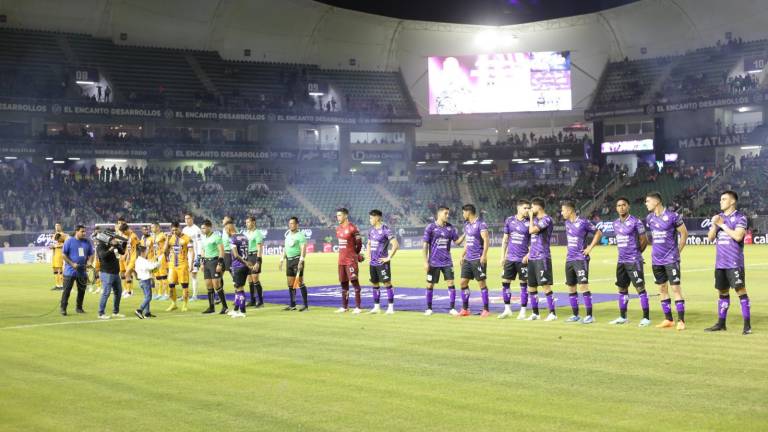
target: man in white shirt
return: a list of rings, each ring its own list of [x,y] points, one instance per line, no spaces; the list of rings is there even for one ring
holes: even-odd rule
[[[197,275],[200,268],[200,258],[202,253],[201,246],[202,232],[199,226],[194,223],[194,216],[190,213],[186,213],[184,217],[186,226],[183,228],[182,233],[188,236],[192,241],[193,245],[188,256],[188,261],[190,270],[190,274],[192,293],[190,301],[197,301]]]

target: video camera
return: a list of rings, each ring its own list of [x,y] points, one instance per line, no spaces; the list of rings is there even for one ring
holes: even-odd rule
[[[103,231],[100,231],[93,234],[92,239],[101,243],[109,244],[113,239],[117,239],[121,243],[125,243],[129,240],[122,236],[118,235],[115,231],[111,230],[107,230]]]

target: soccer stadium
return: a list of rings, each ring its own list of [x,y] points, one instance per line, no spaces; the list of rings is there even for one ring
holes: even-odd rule
[[[422,0],[418,1],[310,0],[5,0],[0,9],[0,431],[256,430],[275,431],[433,431],[509,429],[519,431],[768,431],[768,269],[768,99],[768,2],[752,0]]]

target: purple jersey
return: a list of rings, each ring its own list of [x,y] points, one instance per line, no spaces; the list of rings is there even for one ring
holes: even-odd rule
[[[716,247],[716,261],[715,265],[716,269],[739,269],[744,267],[744,241],[737,242],[730,237],[724,230],[717,228]],[[747,217],[739,211],[735,211],[731,215],[719,214],[723,221],[724,225],[734,230],[740,228],[747,229],[748,223]]]
[[[483,254],[484,242],[481,233],[488,230],[487,224],[478,218],[473,222],[466,221],[464,225],[465,245],[465,260],[470,261],[479,260]]]
[[[244,261],[248,255],[248,250],[249,242],[248,237],[241,233],[239,233],[234,235],[229,238],[230,244],[231,246],[230,251],[232,258],[232,263],[231,265],[232,269],[239,269],[246,266],[235,258],[234,252],[236,249],[238,254]]]
[[[665,209],[661,216],[658,216],[654,213],[649,214],[646,219],[646,223],[652,235],[652,265],[666,265],[675,263],[680,261],[680,256],[677,243],[677,227],[684,224],[683,219],[676,213]]]
[[[547,215],[541,218],[533,218],[534,225],[538,227],[541,230],[535,234],[531,234],[531,242],[529,260],[539,260],[551,258],[550,249],[550,242],[554,226],[553,221],[550,216]]]
[[[372,227],[368,233],[368,239],[370,246],[370,265],[375,266],[382,266],[381,259],[387,257],[390,241],[396,237],[387,225],[383,225],[379,228]]]
[[[618,263],[631,263],[635,264],[644,262],[640,248],[640,236],[644,236],[646,231],[642,222],[634,216],[630,215],[623,222],[621,218],[615,220],[613,224],[618,252]]]
[[[584,255],[582,251],[586,248],[587,237],[591,234],[595,233],[596,229],[594,225],[588,220],[578,216],[574,222],[566,221],[565,224],[567,239],[567,252],[566,261],[580,261],[587,260],[590,258]]]
[[[429,247],[429,265],[432,267],[453,267],[452,258],[450,252],[451,242],[459,239],[458,231],[448,222],[443,227],[435,223],[431,223],[425,229],[423,240]]]
[[[528,254],[531,236],[529,232],[529,223],[527,219],[520,220],[515,216],[511,216],[506,219],[504,226],[503,232],[508,235],[507,260],[513,262],[522,262],[524,257]]]

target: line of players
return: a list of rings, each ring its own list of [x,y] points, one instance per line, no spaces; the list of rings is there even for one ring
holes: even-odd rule
[[[643,316],[638,325],[646,328],[651,324],[649,300],[645,282],[643,253],[649,244],[646,227],[650,230],[652,270],[665,319],[655,327],[685,330],[685,303],[681,286],[681,253],[686,245],[688,233],[681,216],[665,207],[660,192],[650,192],[644,197],[648,214],[644,222],[630,214],[630,201],[623,197],[616,200],[617,219],[612,223],[618,251],[616,277],[619,317],[609,322],[613,325],[628,324],[629,285],[633,285],[639,296]],[[423,254],[427,285],[425,316],[433,315],[433,291],[442,274],[448,287],[451,316],[470,316],[470,281],[476,281],[480,290],[483,307],[480,317],[489,317],[489,291],[486,283],[489,242],[488,226],[478,216],[476,206],[468,204],[462,207],[464,226],[462,235],[448,222],[450,210],[444,206],[437,210],[435,221],[426,227],[423,237]],[[558,320],[552,287],[554,283],[550,246],[554,223],[546,211],[544,198],[517,201],[516,214],[505,219],[502,243],[502,296],[505,309],[497,318],[511,317],[511,282],[519,279],[521,308],[517,320],[540,320],[538,299],[539,287],[544,292],[548,311],[545,321]],[[724,191],[720,198],[721,212],[713,217],[708,238],[716,243],[715,287],[718,291],[718,322],[706,331],[726,331],[726,318],[730,303],[730,289],[734,289],[739,297],[744,322],[743,334],[751,334],[750,301],[746,290],[743,246],[748,222],[746,216],[737,210],[738,196],[734,191]],[[588,219],[578,216],[573,201],[564,201],[561,206],[567,240],[565,276],[572,313],[566,322],[590,324],[595,322],[589,285],[589,264],[591,252],[604,235]],[[370,273],[375,303],[371,313],[380,312],[380,283],[386,284],[389,300],[387,313],[394,313],[390,263],[398,247],[390,228],[381,224],[381,211],[373,210],[370,214],[372,227],[368,234],[368,249],[371,255]],[[361,234],[348,220],[348,211],[342,208],[337,211],[339,252],[338,272],[342,291],[342,304],[336,313],[348,311],[349,285],[355,289],[355,313],[360,313],[360,288],[357,263],[363,261]],[[461,310],[456,309],[457,296],[451,251],[451,244],[463,245],[460,267]],[[585,317],[580,316],[579,292],[584,303]],[[673,300],[677,316],[676,324],[672,311]],[[388,255],[389,242],[395,243]]]
[[[172,223],[170,234],[163,232],[159,222],[141,226],[142,238],[138,236],[121,216],[115,225],[115,230],[127,239],[124,253],[119,258],[122,293],[114,293],[123,297],[132,296],[138,250],[147,250],[145,258],[159,263],[153,274],[154,300],[170,300],[167,313],[179,309],[177,286],[181,289],[181,312],[189,311],[189,302],[197,299],[197,274],[202,270],[208,296],[209,306],[203,314],[215,313],[215,304],[221,303],[221,314],[227,314],[237,318],[245,315],[245,284],[249,285],[251,295],[249,306],[259,308],[263,306],[263,289],[259,280],[263,249],[263,236],[261,230],[256,228],[256,220],[252,217],[246,218],[246,228],[242,233],[238,231],[230,217],[225,217],[222,221],[223,230],[214,231],[211,221],[205,220],[199,228],[191,214],[186,214],[184,228],[177,222]],[[57,223],[55,235],[53,265],[56,282],[63,266],[60,250],[67,237]],[[223,289],[223,271],[230,272],[235,288],[234,309],[230,311]],[[93,261],[94,279],[91,288],[92,293],[101,293],[99,277],[100,263],[95,256]]]
[[[181,285],[183,296],[182,312],[188,310],[190,272],[194,283],[201,264],[208,293],[209,307],[204,313],[213,313],[215,294],[222,303],[221,314],[229,313],[223,289],[222,271],[231,270],[236,292],[234,317],[245,316],[244,284],[250,282],[251,306],[262,307],[263,297],[259,276],[264,241],[252,217],[247,220],[245,234],[239,234],[228,216],[222,222],[222,233],[213,232],[210,221],[197,228],[191,215],[185,215],[185,229],[174,222],[169,240],[156,224],[139,240],[124,221],[118,221],[119,231],[130,240],[121,264],[129,296],[131,291],[131,276],[135,260],[135,246],[140,242],[160,260],[160,268],[155,274],[161,297],[167,279],[171,303],[167,311],[176,310],[176,284]],[[633,285],[639,296],[643,317],[639,323],[640,328],[650,326],[650,308],[645,282],[643,253],[648,246],[647,225],[652,239],[652,269],[665,319],[655,327],[685,329],[685,304],[681,287],[680,256],[686,244],[687,232],[681,216],[665,208],[659,192],[650,192],[644,201],[648,212],[645,223],[630,214],[630,200],[621,197],[616,200],[617,219],[612,223],[618,251],[616,274],[619,314],[610,324],[621,325],[628,323],[629,285]],[[476,281],[481,292],[483,307],[480,316],[489,317],[489,294],[487,284],[487,255],[490,244],[487,224],[479,218],[474,205],[468,204],[462,207],[464,226],[462,235],[449,222],[449,208],[439,207],[434,222],[425,227],[423,253],[427,284],[425,316],[432,315],[433,290],[442,275],[448,286],[451,316],[470,316],[470,281]],[[539,287],[544,292],[548,311],[545,321],[557,320],[550,244],[555,222],[545,211],[545,201],[541,198],[517,201],[516,214],[505,219],[502,244],[502,296],[505,309],[497,318],[511,317],[511,282],[519,279],[521,309],[516,317],[521,320],[539,320]],[[718,322],[706,331],[726,331],[726,318],[730,303],[730,288],[734,289],[739,297],[744,321],[743,334],[751,334],[749,297],[746,291],[743,248],[747,225],[746,216],[737,210],[738,196],[734,191],[725,191],[720,198],[721,213],[713,217],[708,239],[716,241],[715,286],[719,291]],[[567,322],[594,323],[589,278],[590,253],[604,235],[590,221],[577,215],[574,203],[566,200],[561,207],[567,238],[565,276],[572,313]],[[373,314],[381,311],[381,284],[386,288],[388,300],[387,314],[395,313],[390,264],[399,247],[393,231],[382,222],[382,211],[371,210],[367,249],[370,254],[370,271],[374,300]],[[343,303],[336,313],[348,312],[350,284],[355,294],[354,314],[362,313],[358,263],[363,261],[361,233],[349,220],[349,210],[337,209],[338,272]],[[303,278],[307,239],[298,228],[298,218],[289,219],[280,269],[285,264],[290,303],[284,310],[296,310],[296,289],[300,290],[303,302],[300,312],[308,310],[308,294]],[[451,243],[464,246],[460,264],[461,310],[456,309],[456,291],[451,250]],[[580,316],[579,291],[585,307],[585,317]],[[678,319],[676,325],[672,312],[673,298]],[[58,262],[54,253],[54,274]],[[57,234],[63,234],[57,224]]]

